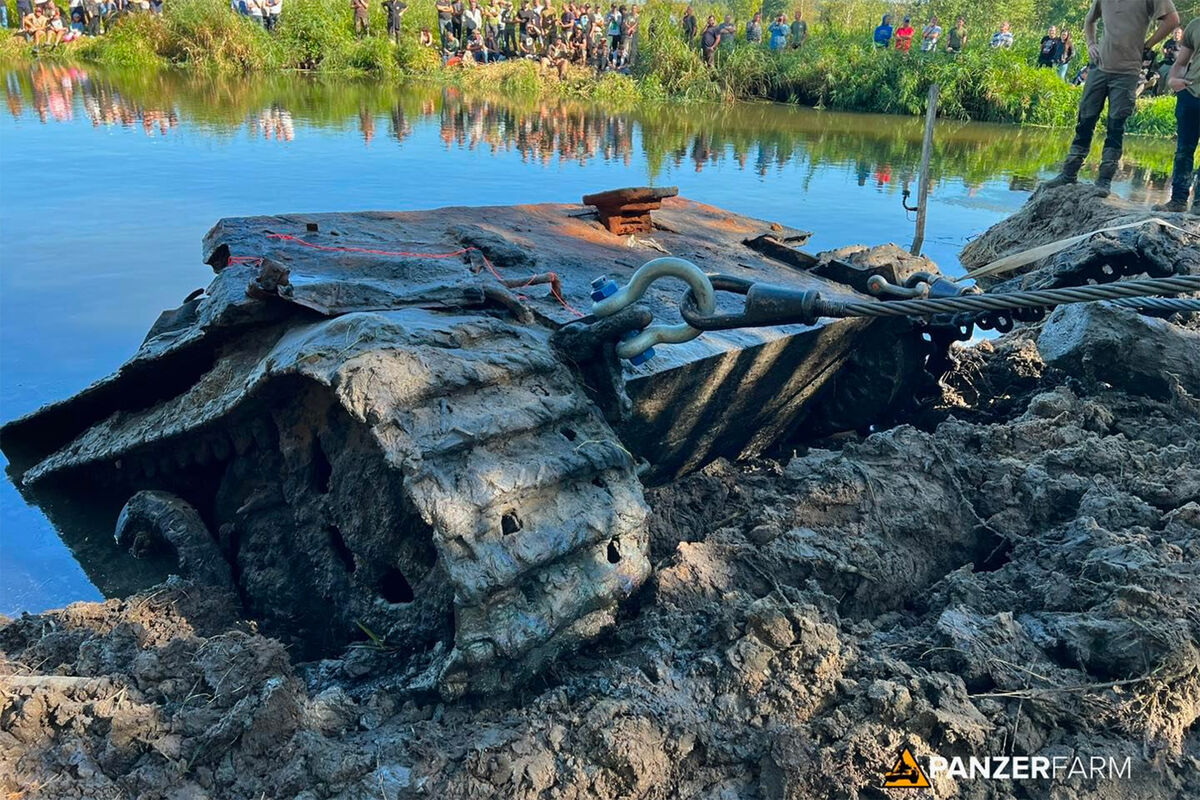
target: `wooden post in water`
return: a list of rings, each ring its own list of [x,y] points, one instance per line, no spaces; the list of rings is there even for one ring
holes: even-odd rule
[[[909,251],[914,255],[920,255],[924,243],[928,195],[930,186],[930,166],[932,155],[933,140],[940,87],[937,83],[930,85],[926,122],[924,133],[917,212],[915,239]]]

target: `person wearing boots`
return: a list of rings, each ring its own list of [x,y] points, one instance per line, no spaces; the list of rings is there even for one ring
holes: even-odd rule
[[[1179,16],[1171,0],[1094,0],[1084,22],[1089,57],[1093,68],[1089,71],[1080,102],[1075,135],[1061,172],[1045,185],[1052,187],[1075,183],[1079,171],[1089,152],[1095,128],[1106,101],[1108,105],[1108,124],[1096,186],[1102,196],[1107,196],[1122,153],[1125,124],[1133,112],[1143,65],[1142,54],[1147,49],[1152,49],[1172,33],[1179,23]],[[1104,36],[1097,43],[1097,22],[1104,22]],[[1157,30],[1146,40],[1150,23],[1158,20]]]
[[[1175,61],[1168,77],[1168,86],[1176,95],[1177,147],[1174,159],[1170,201],[1154,207],[1156,211],[1180,212],[1188,210],[1188,197],[1192,189],[1195,155],[1200,136],[1200,54],[1200,17],[1188,24],[1176,53]],[[1200,215],[1200,178],[1196,183],[1196,198],[1192,199],[1191,214]]]

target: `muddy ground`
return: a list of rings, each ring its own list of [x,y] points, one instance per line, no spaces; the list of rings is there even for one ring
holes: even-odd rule
[[[174,580],[136,596],[23,617],[0,627],[0,788],[19,798],[509,798],[863,798],[928,796],[929,791],[879,789],[902,746],[924,756],[1032,755],[1131,758],[1132,778],[993,781],[935,778],[934,795],[974,798],[1175,798],[1200,796],[1200,397],[1178,361],[1200,337],[1200,326],[1177,319],[1143,324],[1131,311],[1109,309],[1089,323],[1131,326],[1164,348],[1073,350],[1061,330],[1081,330],[1079,320],[1055,319],[956,352],[941,401],[890,430],[818,443],[776,460],[716,464],[650,494],[653,577],[625,608],[616,632],[559,661],[535,682],[506,693],[448,703],[388,686],[386,644],[355,647],[337,660],[295,664],[284,646],[237,618],[236,600]],[[1162,381],[1114,380],[1112,376],[1155,373]]]

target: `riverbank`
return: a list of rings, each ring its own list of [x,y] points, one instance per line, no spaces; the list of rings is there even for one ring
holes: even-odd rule
[[[436,29],[432,2],[412,3],[399,43],[381,35],[354,38],[349,4],[337,0],[290,0],[277,32],[269,34],[258,25],[231,12],[224,0],[174,0],[163,15],[135,14],[119,20],[107,34],[60,47],[42,57],[79,59],[112,67],[152,69],[175,65],[195,70],[253,72],[300,69],[339,74],[370,74],[382,80],[418,78],[511,96],[581,98],[625,104],[671,101],[716,101],[762,99],[837,110],[913,115],[923,113],[929,84],[942,85],[940,113],[944,118],[1055,127],[1072,126],[1080,90],[1061,81],[1053,70],[1034,68],[1033,38],[1024,36],[1016,50],[994,50],[979,43],[960,56],[873,49],[865,34],[813,33],[803,48],[776,53],[741,42],[719,53],[716,69],[705,67],[698,50],[686,46],[666,4],[649,3],[643,16],[638,59],[630,74],[607,73],[599,77],[590,69],[572,66],[564,77],[531,61],[512,61],[480,67],[444,66],[436,50],[418,45],[417,32],[424,24]],[[1169,137],[1175,130],[1173,98],[1143,98],[1127,128],[1128,132]],[[29,47],[7,36],[0,58],[10,61],[29,57]],[[372,30],[385,30],[382,6],[372,6]]]
[[[236,597],[176,580],[129,597],[28,616],[0,625],[0,788],[30,800],[67,797],[416,798],[664,797],[841,798],[874,794],[905,746],[919,759],[1032,756],[1083,768],[1056,777],[986,783],[988,797],[1054,796],[1083,800],[1129,796],[1158,800],[1186,796],[1199,781],[1200,664],[1196,554],[1200,545],[1200,374],[1169,347],[1200,335],[1197,324],[1146,319],[1128,310],[1094,306],[1085,319],[1066,308],[997,340],[955,349],[937,406],[871,435],[805,443],[792,457],[735,464],[722,461],[647,494],[653,578],[626,606],[613,634],[558,660],[546,674],[510,692],[454,702],[395,684],[398,655],[384,641],[363,642],[328,660],[304,663],[243,619]],[[967,256],[980,260],[1145,213],[1080,186],[1045,194],[982,238]],[[1024,282],[1041,285],[1072,260],[1128,246],[1197,269],[1195,240],[1151,227],[1126,229],[1033,265]],[[930,775],[937,796],[984,793],[977,782],[944,774]]]

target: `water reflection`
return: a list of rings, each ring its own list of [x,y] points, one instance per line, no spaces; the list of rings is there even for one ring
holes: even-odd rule
[[[96,127],[140,128],[148,136],[170,135],[183,127],[200,128],[213,135],[236,137],[239,133],[284,145],[327,128],[355,127],[365,146],[379,146],[378,132],[386,130],[386,141],[403,144],[419,123],[437,124],[445,147],[493,153],[514,152],[527,164],[607,162],[627,165],[644,156],[652,176],[668,168],[702,173],[711,166],[732,165],[766,179],[787,166],[800,165],[810,179],[825,165],[843,165],[852,170],[860,186],[893,193],[912,184],[920,156],[922,121],[910,118],[826,113],[768,104],[713,105],[614,111],[582,104],[465,97],[455,90],[425,85],[396,86],[292,76],[231,80],[168,73],[127,75],[59,64],[38,63],[6,74],[6,106],[16,120],[35,118],[42,123],[70,122],[81,113]],[[1039,174],[1055,166],[1063,153],[1063,132],[944,121],[938,128],[933,181],[961,180],[970,191],[995,178],[1005,178],[1015,192],[1032,190]],[[1165,140],[1131,139],[1120,179],[1130,184],[1129,199],[1148,203],[1160,197],[1170,173],[1171,145]]]

